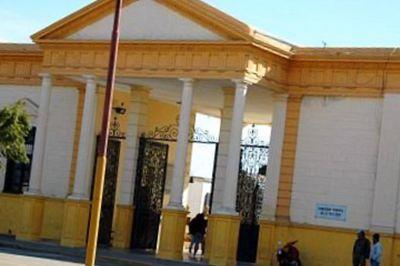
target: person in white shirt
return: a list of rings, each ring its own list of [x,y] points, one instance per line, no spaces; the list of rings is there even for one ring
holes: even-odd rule
[[[373,245],[371,251],[370,262],[371,260],[371,266],[380,266],[381,264],[383,249],[383,248],[380,242],[380,235],[376,233],[373,236]]]

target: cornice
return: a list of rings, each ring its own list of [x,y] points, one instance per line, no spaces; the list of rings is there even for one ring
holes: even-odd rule
[[[293,52],[295,53],[291,59],[294,61],[331,62],[342,62],[369,63],[367,62],[376,63],[396,62],[400,63],[400,49],[395,47],[389,48],[356,48],[352,47],[334,48],[312,48],[296,47]]]
[[[115,8],[115,2],[112,0],[97,0],[92,3],[73,13],[52,24],[36,33],[31,35],[31,39],[35,42],[45,38],[51,38],[59,39],[67,36],[72,33],[77,31],[94,22],[112,13]],[[123,0],[123,7],[132,3],[137,0]]]

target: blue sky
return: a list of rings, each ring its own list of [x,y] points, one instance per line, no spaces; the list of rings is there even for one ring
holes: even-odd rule
[[[329,46],[400,46],[400,21],[399,17],[400,1],[395,0],[274,0],[206,0],[211,4],[253,26],[265,32],[295,44],[306,46],[321,46],[323,41]],[[0,28],[0,41],[15,42],[28,42],[31,34],[92,1],[86,0],[0,0],[0,17],[2,21]]]

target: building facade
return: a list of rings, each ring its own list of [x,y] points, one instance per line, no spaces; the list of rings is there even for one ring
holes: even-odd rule
[[[212,265],[231,265],[236,263],[241,219],[236,208],[236,200],[243,124],[271,124],[272,130],[266,181],[256,248],[258,265],[274,265],[274,254],[280,242],[299,240],[298,247],[305,265],[345,265],[351,262],[352,246],[358,229],[381,233],[384,250],[383,265],[400,265],[400,243],[399,195],[400,181],[400,50],[388,48],[305,48],[296,46],[266,35],[198,0],[125,0],[122,15],[121,36],[108,163],[100,240],[112,246],[126,249],[154,247],[161,258],[181,260],[186,221],[185,196],[189,181],[187,170],[191,143],[199,141],[192,133],[194,112],[212,114],[222,118],[219,141],[207,139],[209,143],[218,142],[212,200],[212,209],[207,236],[206,258]],[[86,243],[96,145],[104,97],[114,0],[98,0],[31,36],[34,44],[0,44],[0,106],[24,101],[31,119],[32,131],[27,143],[31,158],[30,165],[22,165],[2,159],[6,166],[0,174],[0,233],[12,235],[25,240],[52,240],[69,247],[84,247]],[[143,228],[146,222],[154,227]]]

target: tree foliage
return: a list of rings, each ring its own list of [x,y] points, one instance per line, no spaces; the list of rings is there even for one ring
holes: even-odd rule
[[[4,157],[20,163],[27,163],[29,160],[26,153],[25,141],[25,137],[29,134],[30,129],[28,112],[26,112],[25,105],[23,102],[20,101],[12,105],[8,106],[0,110],[0,157]],[[0,168],[4,167],[3,166],[0,161]]]

